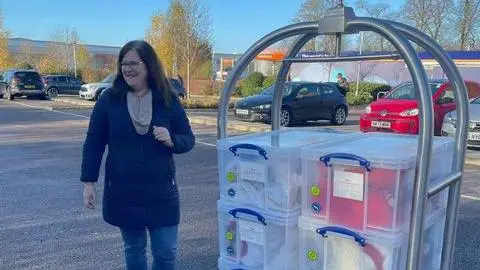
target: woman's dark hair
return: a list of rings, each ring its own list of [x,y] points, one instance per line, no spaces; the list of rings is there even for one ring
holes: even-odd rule
[[[132,49],[137,52],[141,60],[146,65],[147,73],[148,73],[147,78],[149,88],[153,91],[157,91],[159,92],[165,106],[169,106],[172,100],[175,96],[172,86],[166,76],[164,68],[157,56],[152,46],[148,42],[141,40],[134,40],[125,44],[120,51],[118,59],[116,77],[113,83],[113,94],[115,98],[123,98],[128,91],[132,91],[132,88],[128,85],[123,76],[120,63],[121,63],[125,55]]]

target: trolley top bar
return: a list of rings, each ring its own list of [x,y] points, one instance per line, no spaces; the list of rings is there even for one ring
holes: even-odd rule
[[[378,60],[396,60],[401,59],[400,55],[396,54],[387,54],[385,55],[365,55],[351,56],[329,57],[308,57],[302,58],[298,57],[286,58],[282,60],[285,62],[301,63],[322,62],[346,62],[355,61]]]

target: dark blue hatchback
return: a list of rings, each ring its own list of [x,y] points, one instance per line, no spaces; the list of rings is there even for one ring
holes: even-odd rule
[[[348,115],[348,105],[345,97],[336,83],[293,82],[288,82],[284,85],[282,106],[280,118],[280,122],[281,126],[289,126],[296,123],[301,123],[312,120],[330,120],[332,124],[339,125],[344,124]],[[258,121],[269,122],[271,119],[271,107],[273,100],[274,85],[260,93],[240,100],[235,104],[234,117],[241,120],[250,121]]]

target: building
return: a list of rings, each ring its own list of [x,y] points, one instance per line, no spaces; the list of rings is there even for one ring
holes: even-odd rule
[[[64,49],[67,59],[71,60],[69,64],[73,67],[73,48],[74,44],[68,44],[60,42],[46,41],[35,40],[20,38],[10,38],[8,41],[8,51],[18,58],[29,57],[32,62],[40,59],[47,54],[50,47],[54,46]],[[86,47],[88,51],[92,56],[94,62],[93,64],[95,68],[101,68],[108,64],[114,63],[117,58],[121,48],[119,47],[111,46],[89,45],[87,43]]]

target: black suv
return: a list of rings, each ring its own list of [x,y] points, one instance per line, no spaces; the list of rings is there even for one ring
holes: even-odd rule
[[[34,97],[41,99],[47,99],[47,95],[44,91],[42,80],[40,76],[36,71],[30,70],[6,70],[0,77],[0,96],[6,99],[10,100],[14,100],[15,97],[26,96],[27,98]]]
[[[302,123],[311,120],[330,120],[333,125],[340,125],[344,124],[348,115],[348,105],[345,97],[341,92],[337,84],[328,82],[326,83],[304,82],[287,82],[284,86],[280,122],[281,126],[289,126],[295,123]],[[271,122],[271,106],[273,101],[274,85],[268,88],[259,94],[244,98],[238,101],[235,106],[234,117],[241,120]]]
[[[47,75],[43,76],[43,80],[45,91],[50,97],[55,97],[59,94],[67,94],[78,95],[82,85],[83,84],[81,80],[72,76],[64,75]]]

